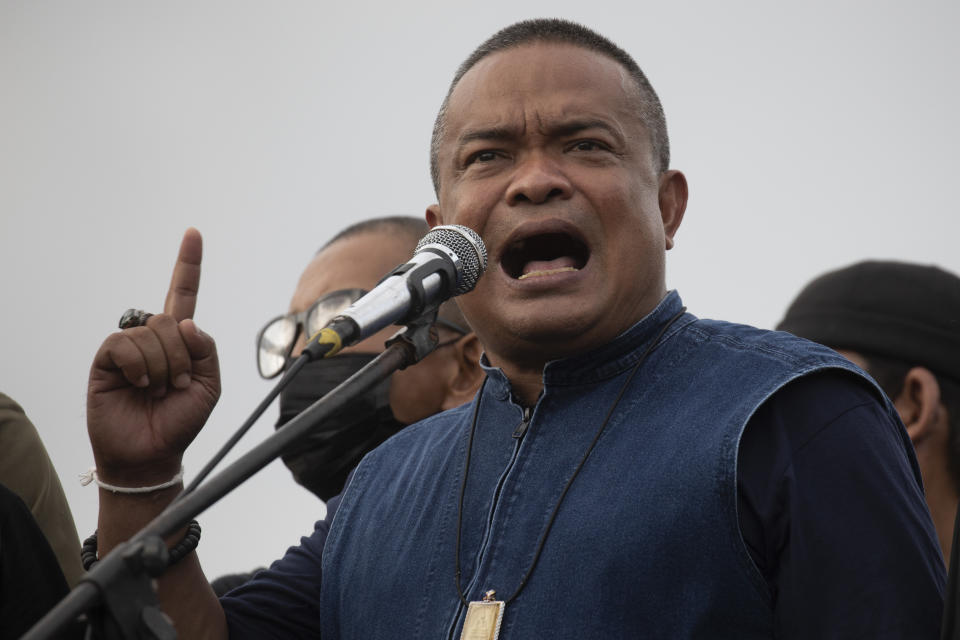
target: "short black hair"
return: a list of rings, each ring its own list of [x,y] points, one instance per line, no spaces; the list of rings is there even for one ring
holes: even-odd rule
[[[317,252],[318,254],[328,247],[341,240],[365,233],[379,233],[390,234],[408,241],[411,256],[418,241],[429,232],[430,228],[424,219],[412,216],[396,215],[368,219],[353,224],[340,231],[324,244]],[[442,303],[439,308],[438,316],[450,323],[469,330],[471,327],[452,298]]]
[[[431,139],[430,158],[431,175],[435,191],[439,194],[439,169],[438,162],[439,148],[445,133],[447,111],[451,95],[462,77],[481,60],[496,52],[533,42],[566,43],[605,55],[623,66],[637,85],[639,106],[638,114],[649,135],[658,174],[666,171],[670,165],[669,140],[664,112],[659,98],[646,76],[631,56],[613,42],[596,32],[578,23],[561,19],[533,19],[521,21],[500,30],[475,49],[456,71],[436,118]]]
[[[956,490],[960,493],[960,383],[943,373],[931,370],[940,388],[940,400],[946,409],[948,417],[948,462],[950,475]],[[860,353],[866,360],[866,369],[889,398],[896,399],[903,391],[905,379],[909,370],[922,364],[910,363],[900,359],[871,354]]]

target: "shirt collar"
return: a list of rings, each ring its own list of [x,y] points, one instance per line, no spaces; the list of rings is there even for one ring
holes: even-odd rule
[[[545,386],[585,384],[600,381],[614,376],[634,365],[642,355],[644,347],[657,336],[663,325],[680,312],[683,307],[679,294],[673,289],[660,301],[657,307],[623,333],[609,342],[589,352],[548,362],[544,369],[543,377]],[[492,392],[501,397],[509,397],[510,384],[501,368],[491,366],[484,353],[480,363],[488,375],[487,385]],[[690,314],[685,314],[683,318],[674,324],[661,341],[667,339],[696,318]]]

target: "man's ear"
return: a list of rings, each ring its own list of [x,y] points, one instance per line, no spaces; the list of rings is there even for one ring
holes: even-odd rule
[[[665,248],[669,251],[674,245],[674,236],[682,221],[686,208],[688,196],[688,186],[685,176],[678,170],[668,170],[659,176],[659,203],[665,236]]]
[[[464,404],[472,399],[480,385],[485,374],[479,363],[482,351],[482,346],[475,333],[471,332],[449,347],[454,351],[454,357],[457,368],[455,374],[448,379],[446,387],[446,393],[441,405],[442,410],[450,409]]]
[[[923,367],[914,367],[908,371],[904,379],[903,388],[898,397],[894,400],[894,404],[905,426],[915,448],[927,438],[935,432],[940,418],[941,408],[940,388],[936,378],[931,371]]]
[[[433,204],[427,207],[425,217],[428,225],[432,228],[443,223],[439,204]]]

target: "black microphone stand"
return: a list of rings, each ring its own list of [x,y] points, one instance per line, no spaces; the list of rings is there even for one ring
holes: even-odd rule
[[[408,325],[387,342],[387,349],[376,358],[221,472],[189,493],[182,494],[152,521],[126,542],[119,545],[89,571],[81,582],[25,635],[21,640],[43,640],[54,637],[85,612],[95,637],[110,640],[169,640],[177,637],[169,618],[159,610],[154,579],[166,571],[168,552],[162,537],[174,533],[203,511],[236,488],[300,440],[328,417],[340,411],[358,396],[399,370],[418,362],[436,347],[437,339],[433,326],[436,316],[436,307]]]

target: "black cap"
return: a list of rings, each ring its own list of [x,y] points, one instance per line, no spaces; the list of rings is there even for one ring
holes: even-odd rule
[[[806,286],[788,308],[786,315],[776,328],[830,347],[897,359],[909,364],[922,366],[960,381],[960,278],[937,267],[889,261],[865,261],[818,277]]]

